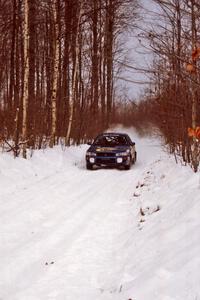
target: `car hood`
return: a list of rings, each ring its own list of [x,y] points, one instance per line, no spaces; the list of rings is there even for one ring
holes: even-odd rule
[[[108,152],[113,153],[118,153],[123,152],[130,148],[128,145],[124,146],[109,147],[99,146],[92,145],[88,150],[90,152],[94,152],[98,153],[105,152],[110,153]]]

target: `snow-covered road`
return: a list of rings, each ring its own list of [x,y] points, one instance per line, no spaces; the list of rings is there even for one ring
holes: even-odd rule
[[[131,297],[135,300],[148,300],[154,297],[148,299],[145,293],[143,298],[134,298],[134,293],[139,294],[136,289],[130,294],[129,289],[134,287],[134,280],[142,271],[139,261],[141,258],[138,252],[145,243],[139,240],[143,227],[141,216],[137,216],[143,203],[140,197],[142,186],[149,186],[152,181],[156,182],[152,172],[153,166],[158,162],[163,154],[159,142],[137,137],[133,130],[128,130],[129,134],[136,143],[138,155],[138,162],[128,171],[111,169],[91,171],[85,169],[84,157],[87,146],[71,147],[63,152],[60,148],[35,152],[33,157],[26,161],[19,159],[15,160],[6,154],[0,156],[0,207],[0,300],[111,300],[126,300]],[[143,260],[150,260],[151,269],[155,264],[155,257],[153,253],[150,259],[147,253]],[[157,277],[169,278],[169,274],[162,268]],[[150,205],[150,209],[156,209],[159,203],[157,197]],[[180,298],[157,298],[153,300],[176,299]],[[159,174],[161,181],[165,179],[163,174]],[[133,270],[134,266],[138,273],[134,274]],[[146,277],[151,270],[145,272]],[[156,185],[154,191],[160,188]],[[129,261],[133,255],[133,262]]]

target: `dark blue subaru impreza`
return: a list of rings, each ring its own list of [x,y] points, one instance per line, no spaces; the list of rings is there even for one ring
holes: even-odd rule
[[[119,167],[123,167],[127,170],[130,169],[131,165],[136,162],[137,154],[135,148],[135,142],[133,142],[127,134],[121,133],[102,133],[96,137],[93,143],[89,143],[90,147],[86,153],[86,169],[92,170],[94,166],[102,166]]]

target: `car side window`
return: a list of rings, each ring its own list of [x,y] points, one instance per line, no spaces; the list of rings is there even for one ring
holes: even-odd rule
[[[132,142],[129,136],[126,137],[128,138],[126,138],[129,145],[132,146]]]
[[[130,137],[128,137],[129,139],[129,143],[133,148],[135,146],[135,142],[132,141]]]

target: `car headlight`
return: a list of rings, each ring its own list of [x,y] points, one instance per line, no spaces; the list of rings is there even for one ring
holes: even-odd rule
[[[96,156],[96,153],[92,152],[86,152],[86,155],[92,157]]]
[[[119,152],[121,153],[116,153],[116,156],[128,156],[130,154],[126,152]]]
[[[123,158],[121,157],[117,157],[117,163],[122,163],[123,162]]]
[[[116,153],[116,156],[119,157],[124,156],[122,157],[127,156],[128,156],[130,152],[129,148],[128,150],[125,151],[127,152]]]
[[[91,163],[95,163],[95,158],[93,157],[89,157],[90,164]]]

